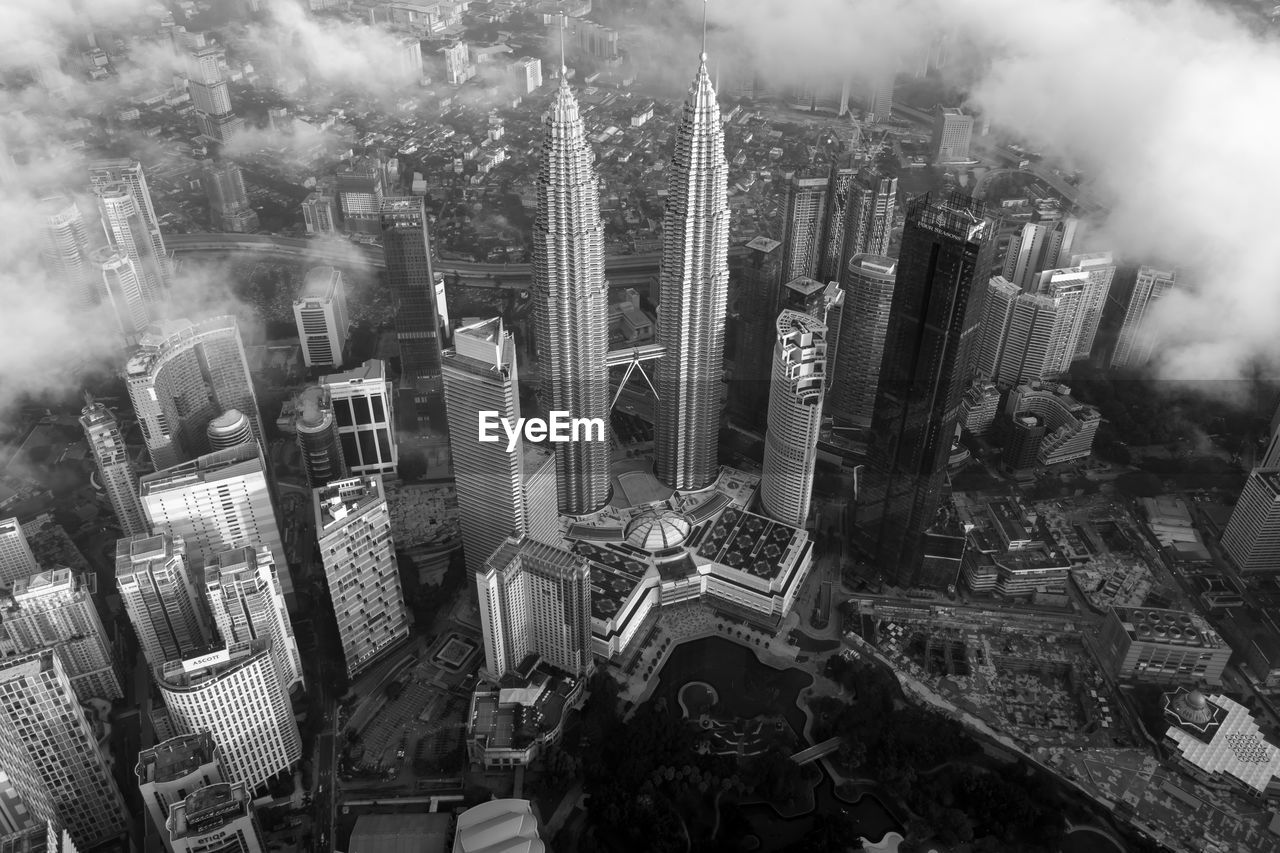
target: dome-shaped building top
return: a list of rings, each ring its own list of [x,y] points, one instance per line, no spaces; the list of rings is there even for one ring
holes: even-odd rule
[[[636,515],[627,525],[624,532],[624,538],[628,545],[651,553],[655,553],[679,547],[684,544],[691,530],[691,525],[685,517],[676,511],[668,509],[650,509]]]

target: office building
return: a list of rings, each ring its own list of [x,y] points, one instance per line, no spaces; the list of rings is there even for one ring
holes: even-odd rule
[[[784,248],[783,275],[785,282],[799,277],[813,277],[818,275],[823,258],[824,240],[828,202],[832,179],[827,177],[801,177],[797,174],[790,182],[786,199],[783,244]]]
[[[761,481],[761,504],[766,513],[780,522],[802,529],[807,525],[821,421],[826,373],[826,324],[806,314],[786,309],[779,315],[773,359],[774,363]]]
[[[164,243],[144,172],[140,162],[128,158],[95,160],[88,163],[89,183],[94,190],[109,184],[123,183],[127,187],[141,218],[146,240],[150,249],[148,255],[156,267],[157,276],[161,288],[166,288],[172,276],[172,265]],[[114,245],[120,246],[109,231],[108,238]],[[138,260],[126,250],[127,255],[137,264]]]
[[[293,311],[306,367],[341,367],[350,323],[343,275],[341,271],[331,266],[317,266],[308,271],[300,293],[293,303]]]
[[[68,833],[57,820],[41,821],[26,829],[0,836],[0,853],[79,853],[78,849]]]
[[[1009,416],[1005,430],[1005,443],[1001,455],[1001,464],[1006,471],[1018,472],[1033,468],[1037,461],[1038,452],[1048,428],[1042,418],[1030,412],[1018,412]]]
[[[205,604],[193,580],[182,539],[169,536],[140,534],[117,541],[116,558],[116,586],[148,666],[156,670],[168,661],[204,653],[211,643]]]
[[[970,159],[969,150],[973,129],[973,117],[964,113],[960,108],[936,107],[934,117],[931,146],[935,164],[940,165],[964,162]]]
[[[307,235],[327,235],[336,234],[341,228],[338,197],[331,191],[322,191],[318,190],[306,196],[301,204]]]
[[[240,167],[234,163],[225,160],[220,162],[206,161],[203,166],[202,181],[209,202],[211,227],[216,231],[235,233],[251,233],[257,231],[259,226],[258,214],[251,206]]]
[[[206,435],[211,452],[229,449],[244,444],[254,442],[251,423],[245,414],[235,409],[231,409],[214,418],[206,428]]]
[[[153,254],[153,246],[135,197],[129,187],[121,181],[113,184],[104,184],[95,188],[100,218],[108,244],[131,262],[139,277],[144,297],[148,303],[158,301],[164,292],[168,280],[164,278],[164,263]]]
[[[569,412],[570,417],[596,419],[607,425],[610,411],[610,388],[606,358],[609,346],[608,291],[604,275],[604,225],[599,212],[599,183],[577,103],[563,74],[557,92],[543,120],[543,148],[537,187],[537,213],[533,228],[533,290],[536,334],[544,405],[551,411]],[[554,444],[558,482],[558,505],[561,513],[574,516],[594,512],[609,500],[611,447],[607,436]]]
[[[147,532],[147,525],[138,492],[138,477],[131,461],[116,418],[107,407],[88,398],[79,420],[94,459],[98,480],[110,503],[122,533],[126,536]]]
[[[760,235],[745,243],[745,254],[734,271],[738,282],[735,310],[736,344],[734,358],[734,371],[728,401],[730,416],[736,424],[751,429],[763,429],[766,416],[770,377],[773,327],[782,302],[782,243]]]
[[[71,304],[86,308],[97,302],[97,277],[89,256],[90,250],[89,236],[82,213],[75,201],[65,196],[55,196],[41,200],[39,211],[41,219],[41,257],[47,271],[63,290]]]
[[[527,57],[516,61],[515,65],[518,80],[521,85],[524,94],[531,94],[542,86],[543,78],[541,59],[534,57]]]
[[[475,441],[481,412],[495,412],[509,423],[516,423],[521,416],[514,335],[505,329],[499,317],[455,330],[454,349],[445,351],[443,377],[461,535],[469,578],[480,572],[491,554],[510,536],[518,536],[525,531],[524,454],[523,441],[508,451],[505,435],[493,442]]]
[[[1257,468],[1249,476],[1221,537],[1221,545],[1240,572],[1275,571],[1280,565],[1280,469]]]
[[[844,242],[848,234],[847,218],[849,211],[849,203],[856,182],[857,170],[850,168],[842,168],[833,164],[829,175],[825,216],[822,231],[821,259],[817,267],[817,277],[822,282],[837,281],[840,276],[840,262],[844,252]]]
[[[1061,218],[1055,211],[1051,216],[1038,212],[1011,237],[1005,258],[1002,273],[1004,278],[1024,291],[1035,289],[1033,283],[1040,272],[1057,268],[1061,261],[1071,256],[1080,222],[1074,217]]]
[[[10,599],[0,615],[12,647],[18,653],[32,652],[49,646],[56,650],[76,694],[83,702],[95,698],[112,701],[123,696],[113,650],[94,604],[93,595],[96,590],[96,576],[90,573],[79,573],[63,567],[56,567],[13,582]]]
[[[256,639],[268,639],[277,674],[286,693],[302,687],[304,679],[300,654],[270,551],[265,548],[238,547],[222,552],[204,567],[203,584],[213,624],[222,645],[227,646]]]
[[[868,463],[856,509],[855,545],[872,555],[900,585],[944,586],[950,580],[922,572],[925,531],[935,522],[940,506],[942,481],[956,431],[960,403],[970,381],[983,310],[984,282],[992,248],[988,233],[990,226],[981,203],[957,192],[943,196],[929,194],[913,201],[907,214],[872,424]]]
[[[309,488],[316,489],[334,480],[347,478],[348,474],[332,402],[328,389],[322,386],[313,386],[303,391],[297,398],[294,430]]]
[[[885,122],[891,118],[893,105],[896,75],[889,73],[879,73],[873,76],[867,90],[866,109],[868,120],[873,123]]]
[[[180,733],[210,732],[226,778],[242,782],[257,793],[273,776],[290,771],[301,757],[301,740],[287,692],[281,686],[267,640],[238,643],[198,657],[169,661],[157,675],[157,683],[165,705]]]
[[[221,764],[218,759],[212,735],[207,730],[191,734],[177,735],[140,752],[135,770],[142,801],[150,816],[153,827],[164,842],[166,851],[174,850],[166,826],[171,806],[184,800],[187,795],[207,786],[226,781]]]
[[[241,853],[267,853],[268,847],[255,811],[252,792],[243,781],[232,783],[215,783],[192,792],[171,807],[166,827],[172,850],[176,853],[206,853],[213,850]]]
[[[1008,392],[1004,408],[1005,417],[1015,421],[1020,418],[1033,417],[1040,425],[1043,431],[1033,449],[1027,450],[1034,455],[1034,465],[1053,465],[1087,458],[1090,454],[1096,433],[1101,421],[1101,415],[1094,407],[1080,403],[1070,396],[1070,389],[1066,386],[1037,382],[1017,386]]]
[[[152,309],[147,296],[142,279],[132,261],[112,245],[94,249],[90,254],[89,263],[98,280],[97,301],[109,308],[124,341],[130,347],[136,345],[139,335],[145,331],[151,319]]]
[[[1232,650],[1203,618],[1194,613],[1154,608],[1121,608],[1111,607],[1106,616],[1098,640],[1100,655],[1115,678],[1173,684],[1194,684],[1219,687]]]
[[[188,58],[188,90],[201,134],[224,145],[229,143],[243,130],[244,122],[234,114],[229,93],[229,86],[221,67],[225,59],[225,49],[215,45],[203,45],[192,50]]]
[[[153,324],[140,339],[124,370],[127,387],[153,465],[158,471],[193,459],[209,450],[207,428],[210,421],[232,408],[248,416],[258,445],[265,446],[257,401],[237,323],[234,317],[221,316],[194,323],[184,319]]]
[[[359,367],[346,372],[322,377],[320,383],[329,393],[335,416],[344,461],[352,475],[378,474],[395,475],[398,462],[398,446],[396,441],[392,383],[386,378],[385,363],[379,360],[368,360]]]
[[[470,60],[470,54],[467,43],[463,41],[458,41],[440,50],[444,55],[446,78],[449,84],[456,86],[462,85],[475,75],[476,71]]]
[[[204,566],[224,550],[245,546],[270,549],[285,598],[293,606],[293,587],[264,460],[256,444],[245,443],[201,456],[192,461],[142,477],[140,481],[140,495],[149,524],[155,530],[184,540],[187,554],[193,565]]]
[[[56,821],[65,827],[76,847],[82,850],[125,837],[129,819],[124,800],[99,745],[99,736],[83,711],[58,655],[50,648],[0,660],[0,767],[8,775],[10,786],[26,808],[30,821]]]
[[[487,674],[496,680],[519,667],[531,655],[537,655],[549,665],[575,678],[589,674],[593,667],[591,612],[591,578],[589,561],[573,553],[526,538],[508,538],[487,561],[484,571],[476,579]]]
[[[977,374],[1005,387],[1038,380],[1046,373],[1046,366],[1059,318],[1055,301],[1049,297],[1020,291],[1017,286],[998,276],[988,281],[976,365]]]
[[[359,157],[344,165],[335,175],[335,187],[338,194],[344,226],[350,233],[375,234],[381,230],[381,205],[386,192],[385,173],[381,165],[375,158]]]
[[[342,644],[348,676],[354,677],[408,637],[409,625],[390,528],[390,518],[380,476],[372,475],[333,482],[313,492],[313,507],[321,557]]]
[[[974,380],[966,391],[962,400],[959,421],[962,427],[975,436],[984,436],[991,430],[998,416],[1002,394],[995,384],[988,380],[979,378]]]
[[[0,520],[0,585],[9,586],[16,580],[29,577],[41,571],[21,526],[16,518]]]
[[[719,108],[704,53],[675,131],[674,150],[668,170],[668,194],[664,215],[663,240],[658,292],[657,342],[666,349],[657,361],[654,448],[656,475],[662,483],[679,490],[696,490],[712,485],[718,475],[717,442],[721,412],[725,314],[727,305],[729,209],[727,193],[728,165],[724,156],[724,135]]]
[[[423,77],[423,59],[421,49],[421,40],[416,37],[408,36],[397,39],[397,47],[393,71],[393,78],[399,82],[415,84],[420,83]]]
[[[830,385],[827,398],[827,411],[838,423],[865,429],[870,427],[896,281],[897,265],[894,260],[880,255],[858,254],[850,259],[840,280],[844,301],[835,354],[829,360]]]
[[[562,541],[561,518],[557,510],[557,481],[554,454],[543,446],[529,443],[524,446],[523,467],[524,471],[523,484],[525,515],[524,533],[531,539],[554,544]]]
[[[1111,362],[1111,368],[1141,367],[1150,361],[1158,340],[1152,316],[1155,307],[1176,285],[1176,271],[1158,269],[1151,266],[1141,266],[1138,271],[1136,283],[1130,297]]]
[[[380,208],[383,246],[388,285],[395,305],[395,327],[401,362],[401,387],[404,392],[412,391],[415,403],[421,408],[430,395],[439,391],[441,354],[441,314],[437,302],[424,199],[420,197],[395,197],[384,199]]]

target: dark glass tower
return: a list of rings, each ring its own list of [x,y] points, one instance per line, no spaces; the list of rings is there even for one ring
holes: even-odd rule
[[[962,194],[920,196],[908,208],[873,417],[868,462],[857,502],[854,545],[872,555],[888,580],[903,585],[945,587],[953,577],[932,577],[923,569],[926,530],[937,523],[946,465],[954,437],[959,405],[973,366],[993,243],[988,237],[991,228],[981,203]]]
[[[411,390],[420,413],[431,395],[440,391],[441,362],[440,317],[437,304],[424,201],[421,197],[390,197],[383,200],[380,208],[383,245],[388,285],[392,294],[396,311],[395,324],[401,362],[401,388]]]

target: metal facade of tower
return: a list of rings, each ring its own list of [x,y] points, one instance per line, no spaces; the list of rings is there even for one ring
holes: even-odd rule
[[[777,318],[777,338],[773,355],[773,371],[761,482],[761,500],[764,510],[777,521],[803,529],[808,519],[820,428],[826,377],[827,326],[820,320],[799,311],[785,310]]]
[[[596,418],[608,422],[610,404],[609,379],[606,359],[609,343],[607,286],[604,275],[604,226],[599,214],[599,184],[577,103],[562,73],[559,88],[543,121],[543,151],[537,190],[537,213],[533,229],[533,290],[544,403],[550,411],[567,411],[574,418]],[[600,509],[609,499],[610,442],[586,441],[555,443],[558,506],[561,513],[580,516]]]
[[[931,194],[916,199],[908,209],[872,424],[868,471],[858,500],[854,535],[857,546],[874,556],[887,577],[903,585],[944,586],[953,579],[922,575],[926,530],[934,524],[940,504],[942,482],[955,431],[960,404],[972,373],[983,312],[986,272],[990,270],[993,241],[988,237],[991,227],[981,203],[957,192],[943,196]]]
[[[151,249],[151,254],[155,260],[162,286],[167,286],[172,276],[172,268],[159,226],[143,168],[138,161],[125,158],[91,161],[88,168],[90,184],[95,191],[104,185],[119,182],[127,186],[141,217]]]
[[[669,189],[664,218],[656,342],[665,347],[665,355],[656,361],[655,467],[658,480],[681,491],[708,487],[718,475],[717,442],[721,410],[725,312],[727,303],[729,210],[723,128],[704,53],[675,134],[675,149],[668,169]]]
[[[886,334],[888,330],[897,270],[896,260],[879,255],[857,254],[849,260],[841,277],[841,284],[845,297],[834,355],[828,355],[830,383],[826,401],[827,411],[838,423],[865,429],[871,426]]]
[[[439,318],[424,201],[422,197],[392,197],[383,200],[380,207],[382,233],[388,285],[392,292],[396,310],[395,325],[401,360],[401,387],[414,390],[415,401],[421,404],[440,387],[441,348]]]
[[[82,411],[80,421],[96,463],[100,481],[112,506],[123,534],[129,536],[149,531],[147,525],[138,491],[138,475],[133,467],[115,417],[103,404],[90,401]]]

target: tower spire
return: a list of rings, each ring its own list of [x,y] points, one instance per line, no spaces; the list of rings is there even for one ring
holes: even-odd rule
[[[560,56],[561,60],[560,67],[562,84],[567,84],[567,68],[565,58],[565,35],[566,15],[562,14],[560,17]]]
[[[708,57],[706,49],[707,23],[707,10],[708,0],[703,0],[702,31],[702,42],[700,60],[704,64]]]

